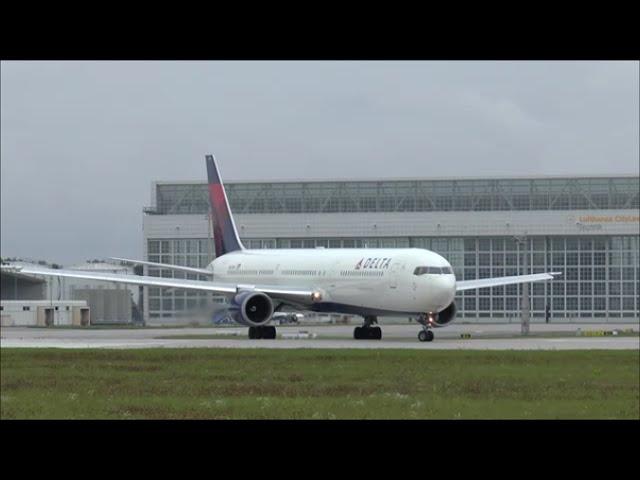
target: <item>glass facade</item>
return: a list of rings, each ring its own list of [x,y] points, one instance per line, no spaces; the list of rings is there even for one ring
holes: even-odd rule
[[[298,238],[283,232],[280,238],[243,238],[246,248],[405,248],[409,247],[424,248],[438,252],[450,261],[459,280],[554,271],[563,273],[557,280],[530,284],[530,303],[532,317],[544,317],[547,305],[553,319],[594,318],[605,317],[612,319],[639,318],[639,238],[637,234],[624,236],[606,235],[540,236],[530,236],[525,243],[519,243],[511,236],[420,237],[416,236],[372,237]],[[635,176],[572,178],[490,179],[243,183],[227,184],[226,189],[232,211],[237,214],[273,214],[373,212],[514,211],[624,210],[635,216],[640,209],[640,179]],[[519,317],[522,286],[514,285],[461,292],[456,299],[460,317],[470,319]],[[206,215],[209,209],[207,186],[203,183],[156,183],[155,188],[155,205],[144,209],[148,215],[191,214]],[[213,242],[205,238],[176,239],[168,238],[152,238],[145,232],[148,261],[199,267],[205,267],[213,258]],[[210,295],[166,289],[148,288],[147,318],[177,318],[217,300]],[[149,268],[149,275],[197,279],[198,275],[187,275],[169,270]],[[525,254],[529,267],[525,273]]]
[[[533,283],[530,287],[531,313],[533,317],[543,317],[548,304],[552,319],[603,318],[638,318],[640,306],[639,236],[620,236],[530,237],[522,243],[506,237],[438,237],[350,238],[303,238],[242,239],[247,248],[313,248],[319,246],[330,248],[424,248],[435,251],[449,260],[458,280],[462,280],[545,272],[561,272],[562,276],[550,282]],[[469,319],[520,317],[521,284],[460,292],[456,299],[459,317]],[[197,267],[205,267],[210,261],[210,241],[206,239],[164,239],[160,240],[148,240],[148,260]],[[149,287],[149,318],[180,317],[196,307],[205,306],[212,297],[207,294]],[[197,275],[150,268],[149,274],[159,276],[198,279]],[[526,254],[528,269],[524,270]]]
[[[545,210],[617,209],[640,209],[639,195],[640,183],[638,177],[600,178],[500,179],[382,181],[247,183],[238,183],[225,185],[231,208],[237,214],[293,213],[386,212]],[[156,206],[144,210],[150,214],[206,214],[208,210],[207,184],[169,184],[157,183],[156,188]]]
[[[200,268],[205,267],[211,262],[213,247],[212,242],[207,239],[161,239],[161,240],[147,240],[147,259],[152,262],[165,263]],[[180,317],[200,307],[205,307],[213,296],[197,292],[150,287],[147,289],[149,314],[150,318],[169,318]],[[209,276],[180,272],[172,270],[148,267],[148,275],[153,276],[199,280],[208,280]]]

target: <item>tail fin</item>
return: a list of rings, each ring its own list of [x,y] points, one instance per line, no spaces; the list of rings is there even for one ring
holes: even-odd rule
[[[213,155],[206,155],[206,161],[208,177],[208,186],[214,230],[215,252],[216,258],[233,251],[244,249],[239,237],[229,206],[224,186],[221,180],[216,162]]]

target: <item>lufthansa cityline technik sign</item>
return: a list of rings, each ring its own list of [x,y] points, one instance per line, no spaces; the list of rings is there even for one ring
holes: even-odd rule
[[[603,230],[603,224],[613,225],[618,224],[628,225],[629,224],[640,224],[640,215],[601,215],[585,214],[587,215],[569,216],[569,222],[575,222],[579,230],[583,231],[588,230]]]
[[[640,216],[636,215],[610,215],[606,216],[598,215],[587,215],[578,217],[578,222],[589,223],[640,223]]]

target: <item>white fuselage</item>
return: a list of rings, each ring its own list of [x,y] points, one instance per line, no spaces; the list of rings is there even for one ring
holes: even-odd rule
[[[209,266],[213,271],[215,281],[247,285],[294,285],[322,291],[322,301],[312,305],[310,309],[318,311],[379,315],[437,313],[448,307],[455,297],[456,281],[449,263],[440,255],[424,249],[319,249],[272,249],[235,251],[217,258]],[[414,274],[417,267],[448,267],[447,273]]]

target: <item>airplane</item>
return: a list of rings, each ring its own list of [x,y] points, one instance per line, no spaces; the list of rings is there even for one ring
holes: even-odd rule
[[[377,317],[392,316],[413,316],[422,327],[418,334],[419,341],[429,342],[434,339],[433,328],[447,326],[455,319],[456,309],[454,298],[457,292],[474,289],[549,280],[560,274],[556,272],[457,281],[450,263],[440,254],[421,248],[373,249],[246,249],[241,242],[214,155],[206,155],[209,197],[214,230],[215,258],[205,269],[113,257],[114,259],[179,271],[208,275],[210,280],[197,280],[47,269],[36,266],[14,266],[8,267],[27,274],[88,279],[119,283],[209,292],[226,296],[230,304],[227,312],[236,323],[248,327],[249,339],[276,339],[276,328],[271,324],[275,313],[285,306],[314,312],[357,315],[363,317],[363,325],[355,328],[353,335],[355,339],[381,340],[382,334]]]

